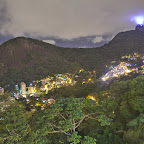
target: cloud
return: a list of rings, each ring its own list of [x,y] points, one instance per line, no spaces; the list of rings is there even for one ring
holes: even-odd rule
[[[42,41],[53,45],[57,44],[56,43],[56,41],[52,40],[44,40]]]
[[[115,36],[116,35],[113,35],[108,37],[104,40],[107,42],[111,41]]]
[[[4,28],[6,24],[8,24],[10,21],[10,19],[7,9],[8,11],[6,1],[4,0],[0,0],[0,34],[3,34],[3,31],[5,28]],[[4,32],[5,34],[6,32],[7,31]]]
[[[94,43],[99,43],[104,41],[103,37],[101,36],[97,36],[91,41]]]
[[[28,33],[31,37],[36,36],[41,36],[45,37],[50,36],[59,37],[65,39],[71,39],[82,36],[98,35],[113,34],[113,35],[121,31],[132,29],[134,29],[135,24],[130,21],[131,17],[138,14],[142,14],[143,10],[144,0],[123,0],[119,1],[113,0],[4,0],[7,4],[7,9],[8,13],[11,18],[10,22],[4,20],[5,24],[1,30],[2,33],[5,34],[7,33],[14,36],[24,36]]]

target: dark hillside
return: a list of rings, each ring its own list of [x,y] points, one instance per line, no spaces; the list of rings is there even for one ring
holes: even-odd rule
[[[136,52],[140,53],[144,53],[144,32],[140,31],[132,30],[133,31],[122,32],[116,35],[112,41],[111,41],[107,44],[103,46],[98,48],[94,48],[72,49],[63,49],[63,52],[67,60],[74,62],[78,62],[81,66],[88,70],[91,69],[96,69],[98,73],[104,72],[103,71],[104,69],[106,64],[113,60],[119,60],[121,56],[132,53]]]
[[[28,38],[21,37],[10,40],[0,46],[0,74],[3,75],[0,81],[6,77],[8,78],[13,73],[17,73],[18,77],[14,81],[20,80],[24,80],[28,81],[35,78],[36,79],[47,76],[49,74],[68,72],[72,72],[79,68],[83,68],[86,70],[97,70],[97,76],[100,76],[104,72],[105,66],[114,60],[119,60],[121,56],[132,53],[136,52],[140,53],[144,53],[144,32],[136,30],[132,30],[130,31],[122,32],[118,34],[107,44],[101,47],[97,48],[63,48],[54,46],[50,44],[45,43],[41,41]]]

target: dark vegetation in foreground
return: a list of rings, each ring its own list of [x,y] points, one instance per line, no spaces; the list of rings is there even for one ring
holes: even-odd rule
[[[55,104],[47,105],[45,109],[41,111],[40,110],[34,111],[36,112],[27,111],[25,106],[17,102],[12,103],[5,111],[0,111],[0,142],[6,144],[16,144],[14,143],[23,144],[59,144],[63,143],[66,144],[70,143],[77,144],[142,144],[144,143],[144,81],[144,76],[139,76],[131,80],[123,81],[115,80],[108,89],[104,90],[100,89],[94,84],[90,84],[81,86],[73,87],[68,87],[57,89],[53,91],[53,95],[56,100]],[[89,95],[94,97],[96,101],[91,100],[85,98]],[[1,101],[7,101],[6,97],[9,95],[5,95],[1,97]]]

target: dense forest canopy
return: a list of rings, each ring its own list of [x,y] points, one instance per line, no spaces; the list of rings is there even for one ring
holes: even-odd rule
[[[0,111],[0,118],[1,116],[0,125],[0,139],[1,143],[10,144],[18,143],[25,144],[34,144],[38,143],[41,144],[52,143],[59,144],[63,143],[65,144],[70,143],[79,144],[79,143],[90,144],[140,144],[144,143],[144,101],[144,76],[139,76],[131,80],[123,81],[114,81],[110,87],[104,90],[93,87],[93,92],[88,88],[89,86],[85,84],[85,88],[87,88],[87,95],[84,96],[81,90],[81,87],[77,87],[77,94],[73,89],[73,87],[67,88],[59,89],[52,94],[55,95],[55,104],[47,105],[44,110],[37,109],[37,111],[33,112],[26,109],[25,103],[21,103],[20,101],[16,101],[12,103],[6,108]],[[4,93],[6,94],[2,95],[0,101],[8,104],[9,93]],[[63,97],[63,91],[68,88],[70,93],[66,93]],[[92,96],[96,98],[93,100],[87,98],[86,100],[87,96]]]

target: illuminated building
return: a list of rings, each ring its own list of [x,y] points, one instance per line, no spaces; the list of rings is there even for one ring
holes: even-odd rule
[[[71,84],[72,86],[76,84],[77,82],[78,81],[73,81]]]
[[[40,80],[42,84],[48,83],[47,82],[47,80],[46,79],[42,79]]]
[[[135,20],[137,25],[135,30],[142,31],[144,31],[144,17],[142,16],[138,16],[134,17],[134,19]]]
[[[30,96],[34,95],[34,87],[30,86],[28,88],[28,93]]]
[[[22,94],[23,97],[26,97],[26,84],[23,82],[21,82],[21,86]]]
[[[53,99],[48,99],[47,102],[49,104],[55,104],[55,100]]]
[[[41,91],[45,91],[45,88],[43,84],[40,88]]]
[[[135,20],[137,24],[137,25],[135,30],[142,31],[144,31],[144,18],[140,16],[136,17],[135,16]]]

